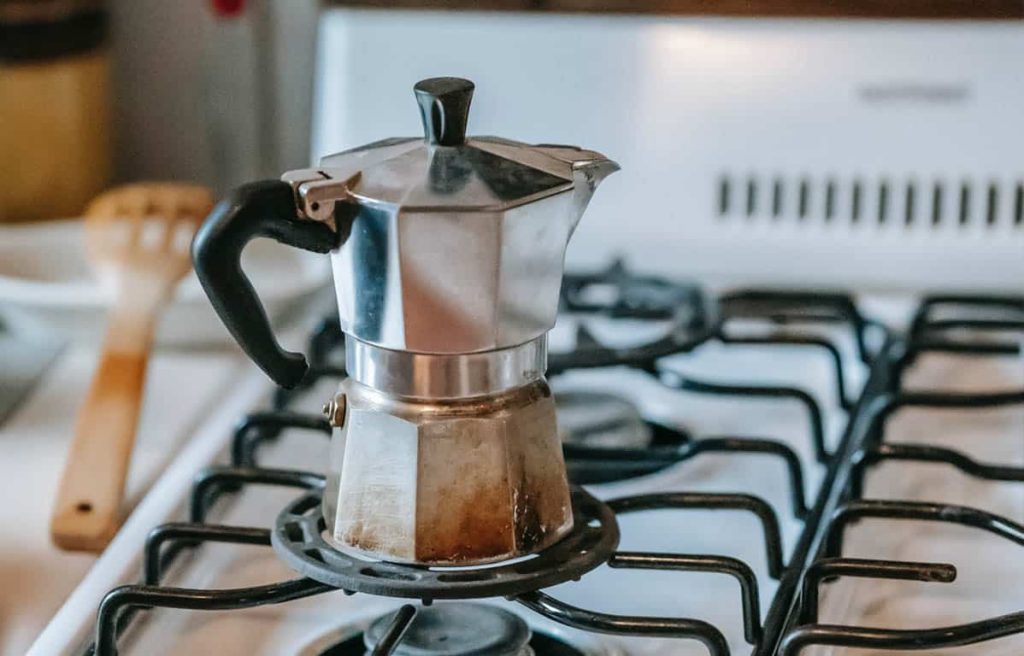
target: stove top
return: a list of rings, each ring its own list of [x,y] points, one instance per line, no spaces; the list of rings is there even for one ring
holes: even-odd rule
[[[692,286],[635,276],[619,265],[590,276],[567,276],[562,319],[552,338],[552,387],[563,400],[559,413],[578,529],[534,558],[476,568],[427,568],[379,562],[337,551],[324,537],[318,510],[329,425],[315,409],[345,372],[336,321],[322,321],[308,342],[313,372],[301,389],[275,392],[268,409],[247,413],[234,430],[222,464],[207,465],[193,479],[184,519],[153,527],[144,546],[142,582],[116,587],[105,596],[85,642],[68,653],[223,654],[511,654],[519,655],[722,654],[869,654],[914,649],[936,654],[1019,653],[1024,644],[1020,596],[1024,539],[1024,299],[940,296],[923,299],[905,332],[896,333],[863,315],[853,297],[836,293],[753,290],[711,296]]]

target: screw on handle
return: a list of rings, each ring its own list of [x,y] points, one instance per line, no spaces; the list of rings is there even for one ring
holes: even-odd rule
[[[420,110],[427,142],[435,145],[448,146],[456,146],[462,144],[465,140],[469,109],[475,85],[467,79],[451,77],[440,77],[422,80],[413,87]]]

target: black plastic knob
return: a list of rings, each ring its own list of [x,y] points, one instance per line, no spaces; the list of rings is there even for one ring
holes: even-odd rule
[[[428,143],[445,146],[456,146],[462,144],[465,140],[469,109],[475,87],[472,81],[453,77],[440,77],[422,80],[414,86],[414,90],[424,126],[425,138]]]

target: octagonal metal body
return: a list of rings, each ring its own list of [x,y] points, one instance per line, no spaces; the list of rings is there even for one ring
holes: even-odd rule
[[[395,399],[350,379],[343,382],[339,393],[346,395],[344,424],[332,437],[332,452],[323,510],[329,536],[339,548],[360,551],[388,561],[430,564],[479,564],[527,555],[553,544],[572,529],[573,517],[560,442],[557,433],[554,401],[544,380],[502,394],[442,403]]]
[[[467,353],[494,350],[521,344],[542,335],[554,325],[566,246],[598,183],[618,166],[602,155],[570,146],[534,146],[492,137],[478,137],[457,146],[431,145],[420,139],[392,139],[324,158],[316,174],[321,178],[302,188],[304,211],[311,216],[323,215],[325,203],[313,200],[330,189],[334,217],[343,212],[351,228],[345,242],[331,254],[342,330],[364,342],[389,349],[423,353]],[[308,172],[293,172],[284,179],[308,180]]]

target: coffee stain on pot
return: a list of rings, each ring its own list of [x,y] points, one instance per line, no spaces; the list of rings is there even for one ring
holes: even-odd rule
[[[500,418],[449,423],[437,434],[424,434],[420,440],[433,440],[430,449],[420,449],[431,453],[427,462],[421,462],[421,474],[431,471],[432,477],[420,478],[419,493],[422,499],[437,498],[440,502],[433,508],[419,507],[416,540],[416,559],[423,562],[456,564],[479,563],[518,557],[536,552],[555,542],[572,528],[572,517],[559,440],[553,425],[554,402],[548,393],[533,394],[530,404],[501,413]],[[478,421],[490,421],[484,431]]]
[[[334,536],[340,544],[388,561],[433,565],[473,565],[526,556],[548,547],[572,529],[572,514],[552,395],[546,384],[540,382],[504,395],[457,403],[443,409],[433,404],[429,413],[405,415],[399,425],[369,433],[350,422]],[[358,414],[359,397],[348,388],[350,411]]]

